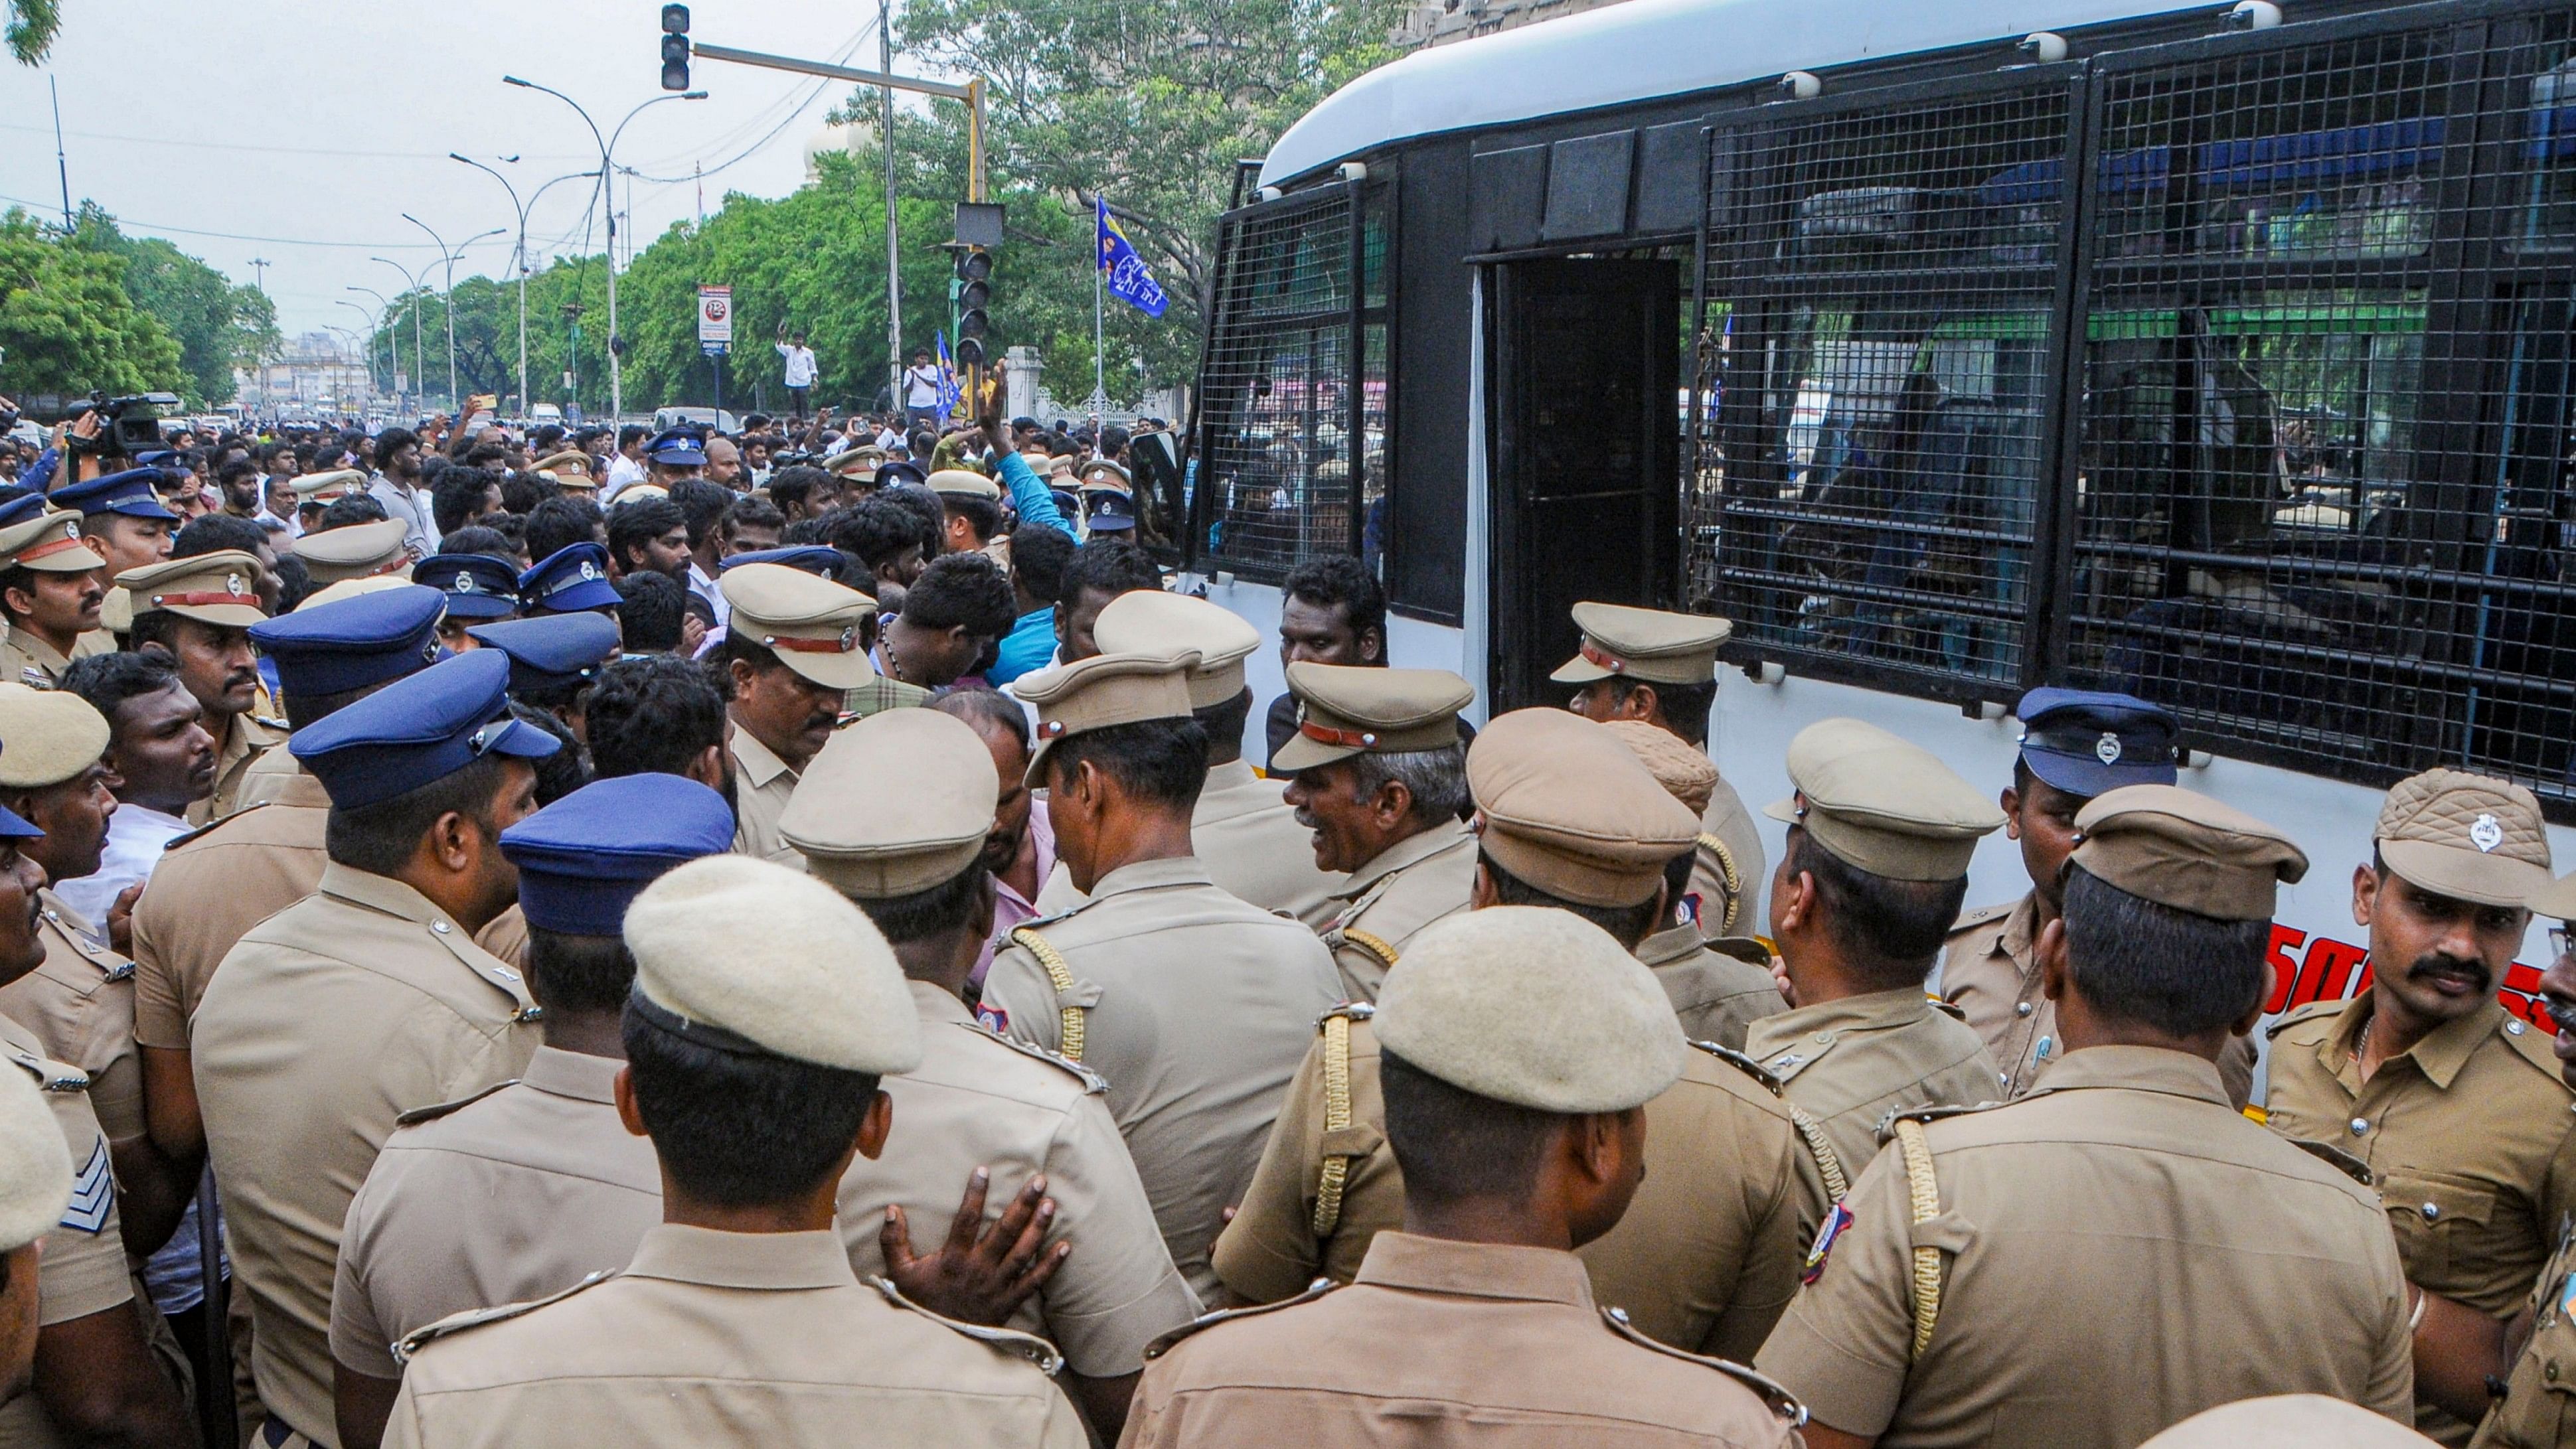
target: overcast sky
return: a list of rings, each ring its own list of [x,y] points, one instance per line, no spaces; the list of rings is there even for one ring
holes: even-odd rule
[[[342,300],[375,307],[353,284],[394,295],[405,283],[378,255],[437,277],[439,249],[401,214],[410,212],[455,246],[479,231],[507,229],[465,251],[455,275],[508,275],[517,217],[498,182],[447,157],[452,150],[496,166],[526,198],[549,178],[596,168],[592,134],[567,104],[502,82],[505,72],[558,89],[584,105],[604,132],[659,91],[659,0],[123,0],[64,0],[65,25],[45,66],[29,69],[0,58],[0,208],[21,204],[51,219],[61,212],[47,77],[58,80],[71,201],[97,200],[131,233],[163,236],[244,283],[258,280],[251,259],[268,259],[265,283],[286,333],[362,323]],[[774,198],[802,183],[804,147],[849,88],[787,73],[698,60],[691,78],[710,98],[662,104],[633,120],[614,158],[650,178],[632,181],[634,236],[644,243],[698,210],[701,188],[687,178],[700,165],[705,209],[716,209],[728,189]],[[874,0],[706,0],[692,6],[695,40],[873,67],[878,59]],[[554,185],[531,210],[528,245],[537,259],[581,250],[588,180]],[[621,176],[615,203],[626,209],[629,182]]]

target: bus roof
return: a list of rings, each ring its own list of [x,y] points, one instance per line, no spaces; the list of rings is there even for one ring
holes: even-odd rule
[[[1270,149],[1261,173],[1262,185],[1275,185],[1392,142],[1731,86],[1784,73],[2020,37],[2038,29],[2070,29],[2150,15],[2213,7],[2164,0],[1630,0],[1453,44],[1422,48],[1354,79],[1293,124]]]

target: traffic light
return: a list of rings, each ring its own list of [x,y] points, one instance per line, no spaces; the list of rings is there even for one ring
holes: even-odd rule
[[[690,89],[689,63],[692,55],[691,43],[687,37],[691,16],[686,4],[665,4],[660,12],[663,32],[661,86],[664,91],[681,92]]]
[[[964,367],[980,366],[987,358],[986,337],[990,329],[988,306],[991,297],[992,253],[980,247],[959,248],[952,288],[957,337],[955,360]]]

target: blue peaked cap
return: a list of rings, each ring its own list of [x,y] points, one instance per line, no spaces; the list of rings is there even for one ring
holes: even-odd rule
[[[522,610],[529,614],[574,612],[618,605],[622,598],[609,578],[607,550],[597,543],[585,542],[567,545],[537,563],[517,580]]]
[[[519,572],[509,562],[484,554],[440,553],[423,558],[412,570],[413,582],[441,590],[446,596],[447,612],[459,618],[498,619],[517,613]]]
[[[87,517],[111,513],[134,517],[176,521],[179,516],[161,503],[154,488],[162,474],[155,468],[135,468],[56,488],[49,496],[53,507],[78,511]]]
[[[686,861],[730,850],[736,829],[733,813],[719,793],[682,775],[647,772],[588,783],[503,831],[501,851],[519,868],[521,909],[531,927],[580,935],[617,936],[634,896],[662,874]]]
[[[415,585],[382,590],[298,610],[251,626],[249,636],[276,665],[281,689],[290,696],[335,694],[396,680],[426,668],[439,657],[434,631],[445,601],[439,591]]]
[[[297,731],[290,737],[289,752],[320,780],[336,809],[358,808],[388,800],[446,777],[490,753],[535,761],[554,754],[561,744],[554,736],[509,715],[506,688],[510,672],[509,658],[498,651],[475,650],[443,660]]]
[[[618,652],[621,634],[619,623],[606,616],[587,611],[499,621],[467,628],[468,635],[509,658],[509,692],[523,694],[595,679],[599,669]]]

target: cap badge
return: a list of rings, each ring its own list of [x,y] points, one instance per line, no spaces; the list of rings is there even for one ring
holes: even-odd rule
[[[1047,720],[1042,723],[1039,730],[1041,736],[1048,739],[1053,739],[1061,736],[1065,733],[1066,727],[1063,720]]]
[[[456,575],[451,592],[473,593],[477,591],[477,586],[471,572],[461,572]]]
[[[2490,813],[2480,813],[2467,831],[2471,842],[2482,853],[2492,852],[2503,842],[2504,831],[2494,815]]]
[[[2116,734],[2105,730],[2100,736],[2093,751],[2104,766],[2114,766],[2122,756],[2122,746]]]
[[[600,576],[597,566],[591,561],[585,558],[579,565],[578,579],[585,581],[597,580]]]
[[[244,596],[248,591],[245,582],[238,573],[227,574],[225,581],[225,588],[227,593],[235,597]]]

